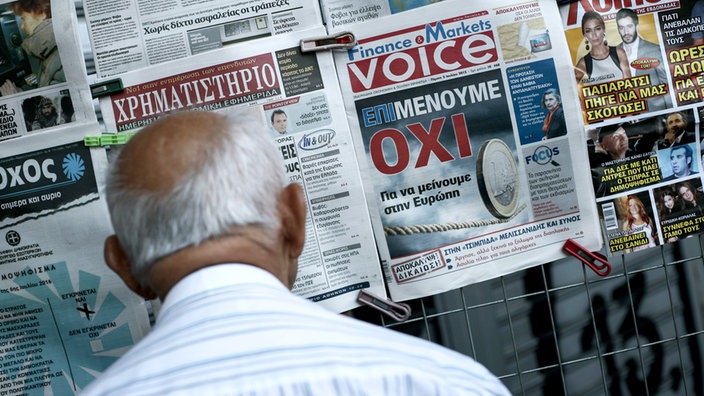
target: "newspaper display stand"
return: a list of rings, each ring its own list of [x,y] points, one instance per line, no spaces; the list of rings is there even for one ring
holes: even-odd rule
[[[516,394],[703,394],[704,312],[700,236],[704,222],[703,155],[700,135],[704,4],[701,0],[629,2],[498,0],[488,4],[458,0],[314,0],[157,2],[84,0],[82,6],[96,72],[96,84],[88,87],[74,3],[54,0],[46,22],[60,67],[49,68],[28,47],[35,31],[26,30],[14,2],[0,0],[3,39],[0,47],[0,189],[0,227],[6,243],[0,250],[0,356],[3,362],[0,393],[75,394],[148,331],[147,303],[136,298],[101,263],[102,240],[111,233],[102,190],[106,146],[123,144],[143,126],[176,111],[253,111],[279,147],[289,181],[302,184],[308,205],[306,243],[294,292],[334,311],[363,315],[368,304],[399,322],[385,325],[442,343],[481,361]],[[101,125],[91,99],[98,98]],[[618,141],[623,152],[616,153],[609,144]]]

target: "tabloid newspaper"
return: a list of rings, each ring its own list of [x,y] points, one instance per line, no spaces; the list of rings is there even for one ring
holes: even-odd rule
[[[83,144],[83,136],[97,133],[97,123],[75,123],[64,125],[62,130],[13,139],[0,143],[0,232],[3,236],[0,248],[0,391],[3,395],[75,395],[147,333],[149,322],[144,301],[127,288],[103,262],[103,242],[112,232],[105,201],[101,191],[107,161],[104,149],[90,149]]]
[[[366,186],[387,283],[393,300],[405,300],[449,290],[563,257],[562,245],[570,237],[592,251],[600,248],[601,242],[590,186],[583,144],[575,89],[556,2],[497,2],[447,1],[349,27],[357,37],[357,44],[346,52],[337,53],[335,57],[348,115],[363,172],[369,176]]]
[[[573,83],[577,86],[585,132],[583,138],[588,153],[596,204],[608,253],[625,253],[644,249],[699,234],[704,230],[704,193],[702,189],[702,149],[699,130],[704,79],[704,1],[635,1],[613,2],[580,1],[561,6],[560,10],[571,61],[574,66]]]
[[[247,0],[243,1],[203,0],[153,1],[135,0],[107,1],[101,0],[83,0],[83,4],[98,77],[102,78],[235,44],[243,41],[295,31],[322,25],[322,18],[317,0]]]
[[[2,40],[0,40],[0,141],[35,133],[53,130],[64,124],[85,121],[97,122],[90,95],[82,52],[77,37],[77,22],[74,3],[65,1],[53,1],[45,19],[35,26],[33,24],[23,25],[21,17],[13,10],[12,5],[16,3],[0,0],[0,23]]]
[[[192,110],[241,111],[246,108],[256,110],[270,127],[260,132],[271,136],[279,146],[289,180],[303,185],[308,205],[306,244],[299,262],[299,272],[293,291],[332,310],[343,311],[357,306],[356,297],[362,288],[380,296],[386,296],[380,265],[376,251],[360,176],[331,53],[327,51],[302,54],[299,43],[301,39],[324,36],[326,30],[322,26],[313,29],[245,43],[204,54],[192,56],[188,62],[171,62],[159,66],[121,75],[125,92],[101,99],[101,108],[109,132],[136,130],[171,112]]]

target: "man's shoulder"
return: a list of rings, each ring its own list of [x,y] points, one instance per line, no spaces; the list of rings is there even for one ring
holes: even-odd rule
[[[91,387],[91,394],[100,394],[104,390],[124,391],[126,387],[137,388],[140,384],[156,389],[157,385],[181,383],[183,388],[201,386],[205,377],[213,379],[203,392],[230,384],[237,388],[260,381],[259,377],[250,373],[270,373],[273,383],[284,387],[304,383],[317,390],[311,394],[333,394],[322,391],[327,383],[344,382],[355,388],[376,389],[374,381],[383,382],[400,376],[412,380],[409,384],[417,393],[426,394],[421,390],[475,390],[480,394],[505,394],[501,382],[482,365],[466,356],[423,339],[326,311],[304,308],[278,321],[266,320],[263,324],[260,317],[238,319],[236,327],[229,322],[220,324],[233,331],[221,329],[213,340],[222,346],[211,350],[204,348],[197,353],[198,359],[194,359],[195,345],[191,342],[172,345],[166,356],[154,353],[167,345],[164,341],[174,339],[171,329],[161,328],[129,355],[128,361],[119,362]],[[209,336],[207,329],[214,325],[208,324],[203,332],[199,329],[176,333],[179,339],[197,340]],[[228,367],[245,365],[248,369],[232,371]],[[190,374],[208,371],[200,379]],[[371,371],[360,377],[360,369]],[[185,368],[177,374],[174,367]],[[264,388],[270,385],[260,383]]]
[[[656,44],[652,42],[646,40],[640,37],[639,42],[639,50],[656,51],[659,55],[660,49],[659,45]]]

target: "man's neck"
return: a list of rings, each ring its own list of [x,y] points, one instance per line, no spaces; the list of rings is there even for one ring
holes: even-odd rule
[[[625,43],[624,41],[623,46],[623,47],[629,58],[634,57],[637,53],[639,41],[639,37],[637,35],[633,42],[629,44]]]
[[[217,239],[207,241],[199,245],[186,247],[156,262],[149,271],[148,277],[151,289],[155,291],[162,301],[174,285],[186,276],[203,268],[225,263],[238,263],[249,264],[263,269],[271,273],[279,279],[285,286],[290,287],[287,283],[289,267],[284,259],[284,252],[277,251],[272,244],[263,241],[267,241],[269,237],[266,232],[257,229],[257,231],[222,237]]]

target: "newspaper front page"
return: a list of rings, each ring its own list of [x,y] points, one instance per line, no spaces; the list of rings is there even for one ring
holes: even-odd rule
[[[112,231],[105,201],[101,191],[107,161],[104,149],[88,149],[83,143],[83,136],[97,132],[97,123],[66,126],[49,139],[45,135],[34,135],[2,142],[0,146],[0,230],[3,236],[0,248],[0,392],[6,395],[26,394],[35,395],[75,395],[147,333],[149,323],[144,300],[131,292],[103,262],[103,242]]]
[[[573,2],[560,8],[574,70],[572,78],[578,89],[585,132],[582,140],[587,149],[597,207],[608,253],[626,253],[640,250],[700,234],[704,229],[704,193],[702,189],[702,148],[699,135],[700,106],[704,81],[702,57],[704,53],[704,1],[656,1],[601,5],[594,2]]]
[[[369,176],[366,188],[376,221],[375,231],[392,299],[403,300],[442,292],[563,257],[562,246],[569,237],[593,251],[601,246],[589,187],[585,153],[579,139],[580,130],[574,86],[567,75],[572,70],[566,59],[557,6],[550,2],[494,2],[491,6],[445,1],[442,7],[425,7],[350,28],[357,37],[357,46],[335,56],[350,123],[355,133],[360,163]]]
[[[54,130],[67,123],[87,121],[97,122],[89,90],[82,53],[77,36],[77,21],[73,2],[52,1],[50,9],[42,13],[40,18],[27,13],[17,2],[0,1],[0,23],[2,39],[0,43],[0,141],[36,133]]]
[[[331,54],[327,51],[316,53],[302,53],[299,44],[301,39],[326,35],[323,27],[311,30],[283,35],[191,57],[188,63],[175,62],[123,75],[124,92],[102,100],[101,105],[108,131],[128,131],[141,128],[167,113],[192,110],[239,111],[248,108],[257,110],[268,126],[262,133],[270,135],[279,146],[289,180],[303,185],[308,205],[306,244],[299,262],[299,273],[293,291],[332,310],[343,311],[357,306],[356,297],[361,288],[381,296],[386,295],[354,150]]]
[[[117,1],[83,0],[83,4],[91,43],[95,59],[97,77],[102,78],[224,47],[245,41],[304,29],[323,24],[318,0],[247,0],[243,1],[199,0],[160,1],[144,0],[121,0]]]

